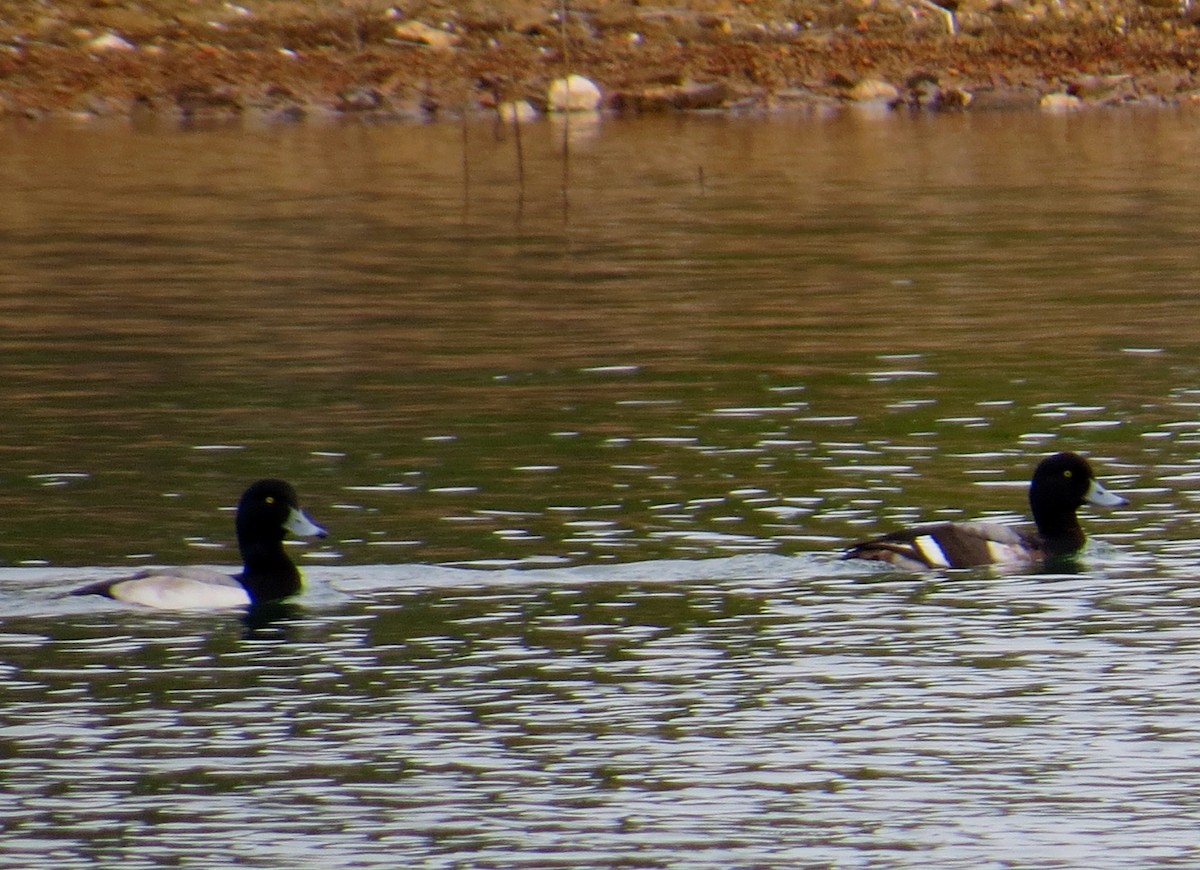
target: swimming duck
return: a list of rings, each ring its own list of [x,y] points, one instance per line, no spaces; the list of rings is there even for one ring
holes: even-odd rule
[[[282,480],[264,479],[254,483],[244,492],[237,507],[236,529],[239,548],[244,565],[241,573],[233,576],[205,568],[155,568],[130,577],[101,581],[72,591],[76,595],[98,594],[120,601],[164,609],[209,609],[239,607],[278,600],[295,594],[301,587],[301,574],[284,551],[282,542],[288,532],[304,537],[325,537],[325,530],[311,521],[299,507],[297,494],[291,485]]]
[[[962,568],[993,564],[1035,562],[1076,553],[1084,546],[1086,540],[1076,515],[1077,509],[1086,503],[1099,506],[1114,507],[1128,504],[1127,500],[1107,490],[1096,478],[1089,463],[1076,453],[1062,452],[1043,459],[1034,471],[1029,492],[1029,501],[1037,532],[1026,531],[995,523],[936,523],[894,532],[850,547],[843,558],[883,561],[908,570],[922,570],[930,568]]]

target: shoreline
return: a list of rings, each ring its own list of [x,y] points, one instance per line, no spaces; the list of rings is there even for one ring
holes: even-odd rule
[[[127,4],[61,0],[37,17],[8,10],[20,0],[0,0],[0,118],[234,118],[244,114],[291,122],[332,116],[416,122],[547,110],[551,83],[568,74],[582,75],[599,87],[599,110],[634,114],[683,111],[825,113],[853,103],[883,110],[964,111],[1039,109],[1060,112],[1096,106],[1172,107],[1200,103],[1200,28],[1181,10],[1140,5],[1115,12],[1025,16],[937,6],[930,0],[871,5],[870,9],[787,4],[789,14],[779,18],[772,3],[689,3],[663,10],[601,0],[562,19],[553,3],[496,4],[490,15],[444,6],[416,17],[364,0],[351,8],[329,2],[237,4],[215,0],[162,0]]]

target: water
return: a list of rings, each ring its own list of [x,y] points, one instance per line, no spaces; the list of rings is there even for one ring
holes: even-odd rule
[[[569,165],[560,159],[561,128],[527,127],[522,187],[511,137],[485,127],[152,128],[9,126],[0,130],[0,461],[0,820],[0,866],[246,867],[1081,867],[1192,866],[1197,862],[1196,500],[1200,436],[1194,202],[1197,116],[1125,112],[1055,119],[1021,115],[834,120],[652,119],[572,127]],[[904,522],[944,518],[1022,519],[1028,474],[1043,454],[1081,450],[1130,509],[1083,513],[1092,540],[1077,573],[898,573],[836,560],[839,546]],[[62,594],[82,582],[157,563],[233,564],[231,505],[249,480],[286,476],[331,538],[293,549],[309,583],[302,597],[265,615],[156,613]]]

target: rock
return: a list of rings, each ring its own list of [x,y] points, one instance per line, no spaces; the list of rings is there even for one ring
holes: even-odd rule
[[[549,112],[592,112],[598,110],[603,96],[598,86],[583,76],[573,74],[565,78],[556,80],[551,83],[548,90],[547,105]]]
[[[293,91],[285,86],[271,83],[251,104],[262,120],[268,123],[297,123],[306,119],[310,111],[302,99]]]
[[[936,109],[941,99],[942,91],[939,80],[934,74],[922,72],[910,76],[905,83],[908,104],[914,108],[923,109]]]
[[[1172,99],[1181,91],[1187,89],[1187,79],[1175,71],[1168,70],[1141,76],[1136,81],[1137,88],[1142,94],[1158,96],[1164,98]]]
[[[928,73],[919,73],[910,77],[905,84],[907,91],[907,103],[911,108],[929,111],[948,111],[964,109],[974,101],[972,93],[955,86],[942,84],[936,76]]]
[[[722,82],[706,83],[688,82],[677,85],[664,85],[648,86],[641,89],[621,92],[614,97],[614,106],[620,110],[638,112],[677,111],[716,109],[727,105],[730,97],[730,89]]]
[[[1068,88],[1068,93],[1088,101],[1118,101],[1130,99],[1134,96],[1133,76],[1129,74],[1087,76],[1071,82]]]
[[[309,112],[304,106],[297,104],[293,104],[269,111],[265,115],[265,120],[270,123],[285,124],[297,124],[304,121],[308,118]]]
[[[536,121],[540,114],[527,100],[517,100],[501,103],[497,108],[500,119],[506,123],[526,124]]]
[[[862,79],[849,90],[847,95],[850,100],[857,102],[891,102],[897,100],[900,94],[896,87],[885,81],[877,79]]]
[[[122,52],[135,51],[137,46],[111,31],[92,39],[87,44],[89,49],[95,51],[115,51]]]
[[[772,96],[772,102],[776,105],[782,107],[790,107],[797,106],[806,107],[817,99],[817,93],[810,88],[800,87],[786,87],[775,91]]]
[[[451,50],[461,43],[461,37],[441,29],[430,26],[414,19],[395,25],[394,32],[397,38],[407,42],[427,45],[436,50],[446,51]]]
[[[722,82],[699,83],[693,82],[687,82],[676,88],[672,89],[671,98],[672,107],[679,110],[695,110],[716,109],[722,107],[730,98],[729,88]]]
[[[183,85],[174,92],[176,105],[183,118],[214,117],[238,116],[243,110],[242,102],[235,91],[228,87],[214,88],[207,83]]]
[[[126,103],[114,97],[107,97],[96,94],[83,94],[78,99],[71,114],[78,118],[98,118],[111,117],[128,114],[128,109]]]
[[[824,117],[833,117],[842,109],[842,101],[805,87],[792,87],[774,92],[769,102],[769,109],[787,112],[801,112]]]
[[[982,89],[972,92],[971,101],[972,111],[1025,111],[1038,108],[1040,100],[1040,94],[1031,88],[1025,87],[999,87],[1001,88]]]
[[[1074,111],[1080,109],[1083,104],[1079,97],[1065,92],[1055,92],[1044,95],[1039,102],[1039,107],[1044,111],[1056,113],[1062,113]]]
[[[949,87],[941,90],[935,105],[938,110],[949,111],[965,109],[973,103],[974,97],[973,93],[957,87]]]
[[[334,105],[336,111],[343,113],[358,113],[379,111],[385,108],[385,100],[380,91],[372,87],[358,87],[344,91],[338,95],[338,98]]]

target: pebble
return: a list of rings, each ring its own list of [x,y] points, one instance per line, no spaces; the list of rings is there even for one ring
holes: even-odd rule
[[[1069,92],[1083,100],[1091,102],[1108,101],[1119,101],[1133,99],[1136,95],[1132,76],[1127,74],[1117,74],[1101,76],[1096,75],[1083,77],[1070,83]]]
[[[335,110],[344,113],[373,112],[384,108],[385,100],[380,91],[372,87],[357,87],[341,92],[335,104]]]
[[[1079,97],[1063,92],[1048,93],[1040,99],[1039,106],[1043,111],[1055,113],[1062,113],[1074,111],[1082,108],[1083,103]]]
[[[602,94],[598,86],[590,80],[577,74],[573,74],[554,81],[549,85],[547,103],[548,109],[553,112],[594,112],[599,108],[602,98]]]
[[[728,87],[723,82],[712,82],[706,83],[686,82],[682,84],[652,86],[619,94],[614,101],[619,109],[637,112],[707,110],[722,108],[728,104],[731,95]]]
[[[91,50],[100,51],[135,51],[137,46],[111,31],[88,41],[88,46]]]
[[[430,26],[416,20],[409,20],[396,25],[394,29],[395,35],[403,41],[417,43],[426,45],[433,49],[445,51],[451,50],[462,42],[461,37],[441,29]]]
[[[498,114],[502,121],[509,123],[525,124],[535,122],[539,116],[537,111],[528,101],[522,100],[504,102],[497,107]]]
[[[974,102],[974,93],[957,87],[949,87],[941,90],[937,101],[936,108],[943,110],[965,109]]]
[[[887,82],[879,79],[872,79],[868,78],[858,82],[850,89],[847,96],[851,100],[857,102],[870,102],[874,101],[889,102],[897,100],[899,96],[898,88]]]

